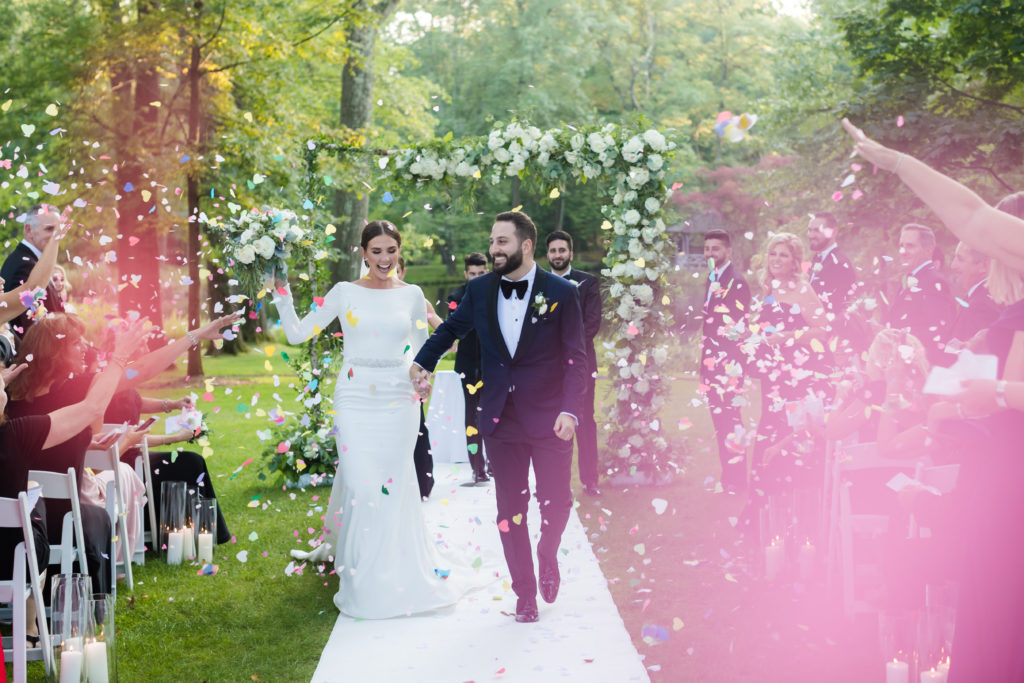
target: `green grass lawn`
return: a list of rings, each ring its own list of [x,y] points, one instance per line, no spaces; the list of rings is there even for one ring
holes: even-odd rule
[[[241,357],[204,358],[205,380],[213,384],[213,402],[199,402],[211,425],[214,454],[208,462],[217,492],[235,541],[215,549],[216,576],[196,576],[196,566],[168,567],[159,556],[148,554],[146,566],[136,566],[134,595],[121,583],[117,605],[118,661],[120,681],[309,681],[338,614],[332,603],[334,577],[285,576],[289,549],[304,546],[317,526],[330,489],[283,490],[277,481],[259,479],[262,447],[256,431],[270,428],[266,413],[277,406],[296,412],[301,408],[279,348],[267,372],[267,356],[257,349]],[[729,519],[739,513],[743,500],[709,491],[704,478],[717,476],[718,467],[706,408],[690,406],[695,386],[691,380],[676,380],[662,423],[673,425],[686,416],[693,424],[679,435],[687,440],[686,475],[663,487],[603,488],[599,501],[578,494],[579,510],[627,629],[655,681],[865,681],[873,678],[873,636],[858,624],[847,625],[821,606],[828,602],[820,583],[801,591],[790,585],[767,586],[748,577],[736,561],[736,534]],[[184,364],[158,377],[144,395],[176,398],[189,391],[205,392],[203,382],[184,383]],[[671,638],[656,644],[645,643],[641,630],[648,625],[664,625]],[[598,402],[609,400],[607,379],[598,385]],[[41,663],[32,665],[30,680],[44,681]],[[651,503],[656,497],[668,501],[660,516]],[[279,372],[279,386],[274,387],[272,373]]]

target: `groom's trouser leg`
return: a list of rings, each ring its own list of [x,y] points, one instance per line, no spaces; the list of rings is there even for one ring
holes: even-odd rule
[[[552,434],[549,438],[530,440],[531,454],[536,482],[536,492],[541,514],[541,534],[537,549],[538,558],[550,563],[556,561],[558,548],[572,508],[573,498],[570,484],[572,456],[572,441],[563,441]]]
[[[482,440],[479,430],[479,413],[480,391],[478,390],[471,394],[467,389],[468,379],[461,382],[464,398],[465,414],[465,424],[467,428],[471,426],[477,431],[472,435],[467,434],[467,440],[468,458],[474,473],[478,475],[484,475],[486,470]]]
[[[531,597],[536,595],[537,586],[533,563],[532,550],[527,523],[527,513],[529,501],[529,448],[520,435],[518,439],[484,438],[491,461],[494,478],[499,532],[506,561],[512,581],[512,588],[518,597]]]

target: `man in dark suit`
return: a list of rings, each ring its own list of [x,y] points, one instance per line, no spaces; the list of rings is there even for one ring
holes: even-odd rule
[[[950,266],[959,295],[955,317],[949,335],[950,341],[956,340],[962,343],[968,342],[980,331],[989,327],[998,318],[1001,308],[993,299],[988,288],[988,278],[990,263],[989,257],[968,246],[963,242],[959,242]]]
[[[857,278],[855,270],[847,257],[842,253],[837,244],[838,222],[835,216],[829,212],[819,212],[811,217],[807,227],[807,236],[809,245],[814,255],[809,281],[816,294],[826,306],[826,313],[843,314],[853,294]]]
[[[894,329],[907,329],[922,342],[930,363],[934,364],[943,362],[942,351],[955,315],[955,302],[950,286],[936,265],[933,259],[936,244],[933,231],[925,226],[911,223],[903,226],[900,237],[900,263],[903,273],[898,289],[891,299],[886,324]]]
[[[582,414],[578,415],[579,421],[576,437],[579,473],[584,492],[591,497],[599,495],[599,478],[597,432],[594,410],[597,367],[594,340],[600,329],[602,317],[602,305],[599,279],[594,275],[572,267],[573,251],[573,239],[568,232],[557,230],[548,235],[546,241],[548,262],[553,273],[575,283],[579,290],[583,319],[585,348],[587,355],[587,393],[583,400]]]
[[[461,377],[465,409],[465,420],[469,460],[473,471],[473,481],[462,485],[466,487],[489,482],[479,422],[479,408],[481,393],[480,349],[476,331],[472,329],[457,345],[454,368]],[[464,296],[469,281],[487,272],[487,260],[483,254],[476,252],[467,255],[464,259],[466,282],[448,294],[449,311],[454,311]]]
[[[739,271],[731,262],[731,239],[727,232],[714,230],[705,234],[704,254],[711,268],[704,294],[700,373],[701,382],[708,399],[722,469],[721,482],[727,492],[735,493],[746,489],[747,471],[744,442],[737,436],[737,428],[742,428],[741,403],[745,400],[744,355],[740,347],[741,331],[738,326],[745,320],[750,308],[750,290],[748,284]]]
[[[9,292],[28,281],[31,272],[55,234],[59,230],[62,220],[59,212],[54,206],[43,204],[36,204],[25,213],[24,230],[24,238],[8,256],[0,269],[0,276],[4,281],[4,292]],[[46,294],[44,305],[48,312],[64,312],[64,307],[60,296],[50,279],[51,273],[47,273],[45,290]],[[32,321],[27,310],[11,321],[10,326],[17,339],[21,340]]]
[[[534,470],[541,515],[541,535],[537,547],[540,593],[546,602],[554,602],[561,581],[556,556],[572,508],[571,475],[572,443],[587,386],[582,315],[576,286],[537,267],[533,257],[537,241],[536,227],[526,214],[515,211],[498,214],[492,228],[489,247],[493,271],[470,281],[460,304],[422,347],[409,371],[417,392],[429,391],[430,373],[453,342],[475,328],[480,342],[482,379],[480,425],[495,478],[498,528],[517,599],[516,621],[537,622],[537,577],[534,573],[533,551],[527,526],[530,465]]]

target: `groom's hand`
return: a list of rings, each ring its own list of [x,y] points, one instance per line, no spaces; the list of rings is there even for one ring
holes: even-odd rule
[[[573,439],[576,427],[575,421],[572,416],[563,413],[558,416],[554,425],[554,433],[559,438],[568,441]]]
[[[414,364],[410,366],[409,375],[417,394],[424,400],[429,397],[431,389],[430,379],[431,373],[418,365]]]

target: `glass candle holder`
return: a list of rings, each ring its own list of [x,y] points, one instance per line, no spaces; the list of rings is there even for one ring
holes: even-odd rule
[[[81,683],[84,679],[84,643],[88,622],[88,598],[91,593],[91,578],[86,574],[56,575],[52,581],[51,594],[51,631],[52,643],[55,650],[55,659],[59,664],[59,683]]]
[[[87,683],[117,683],[115,644],[114,611],[115,601],[111,594],[93,594],[88,601],[88,619],[84,645],[84,661],[85,679]]]
[[[197,559],[200,564],[208,564],[213,562],[213,549],[216,544],[217,514],[217,499],[200,497],[197,506],[197,515],[194,526],[197,552]]]
[[[166,548],[167,554],[166,558],[168,564],[180,564],[184,556],[185,546],[184,534],[186,509],[186,483],[179,481],[163,481],[161,486],[160,548]]]
[[[917,613],[909,610],[896,610],[879,613],[879,629],[880,649],[883,657],[886,683],[916,683],[917,659]]]

